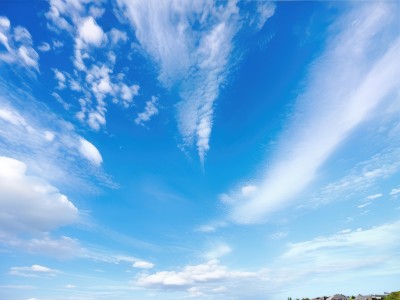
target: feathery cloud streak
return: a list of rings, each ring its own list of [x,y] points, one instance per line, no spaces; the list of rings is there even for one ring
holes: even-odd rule
[[[250,193],[244,193],[240,189],[222,197],[232,206],[231,218],[238,223],[263,222],[268,214],[281,208],[291,202],[314,179],[319,168],[348,136],[354,128],[367,119],[375,108],[398,88],[400,81],[400,41],[396,32],[393,32],[395,16],[390,3],[368,3],[357,7],[337,21],[332,28],[340,31],[329,39],[326,51],[315,62],[312,67],[305,92],[298,97],[297,117],[293,119],[288,131],[282,136],[278,144],[275,158],[257,184]]]
[[[204,162],[206,153],[209,149],[209,142],[213,123],[214,103],[218,97],[220,88],[228,73],[233,46],[233,38],[241,26],[238,7],[235,1],[217,4],[210,1],[150,1],[134,1],[118,0],[119,5],[129,19],[135,31],[137,39],[144,49],[159,65],[159,79],[166,87],[179,86],[181,101],[177,106],[178,112],[177,119],[180,132],[183,138],[183,147],[189,147],[195,144],[201,161]],[[270,14],[263,16],[263,22],[274,14],[274,9],[270,9]]]

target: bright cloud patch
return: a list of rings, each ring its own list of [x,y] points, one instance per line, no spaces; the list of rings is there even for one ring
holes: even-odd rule
[[[100,153],[96,147],[91,143],[86,140],[87,139],[80,138],[79,141],[80,144],[79,149],[80,153],[88,160],[92,163],[97,166],[101,165],[102,161],[102,157]]]
[[[135,119],[135,123],[139,125],[143,125],[146,122],[150,120],[153,116],[158,114],[158,109],[156,105],[157,101],[157,98],[153,96],[151,100],[146,102],[146,105],[144,111],[138,114],[137,118]]]
[[[154,267],[154,264],[149,262],[143,261],[139,261],[135,262],[132,266],[135,268],[146,269],[150,269]]]
[[[6,157],[0,157],[0,193],[1,191],[0,206],[1,210],[0,217],[0,221],[1,227],[3,232],[47,231],[63,225],[67,225],[76,221],[78,214],[78,210],[68,198],[44,180],[36,177],[30,176],[26,174],[27,167],[24,163],[14,159]]]
[[[88,45],[99,46],[101,45],[105,38],[106,37],[102,29],[98,25],[94,19],[93,17],[89,17],[85,19],[84,19],[79,28],[79,36],[82,40],[82,41]]]

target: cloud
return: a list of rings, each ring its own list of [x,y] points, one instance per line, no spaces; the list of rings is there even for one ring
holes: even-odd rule
[[[372,202],[368,202],[357,206],[359,208],[363,208],[372,204]]]
[[[26,277],[38,277],[38,275],[56,276],[55,275],[60,272],[59,271],[54,269],[51,269],[47,267],[39,265],[33,265],[29,267],[11,267],[10,270],[9,274],[12,275]]]
[[[373,200],[379,198],[383,196],[383,194],[379,193],[380,194],[375,194],[367,196],[366,199],[369,200]]]
[[[43,42],[37,47],[39,51],[43,52],[47,52],[51,50],[51,46],[47,43],[45,42]]]
[[[33,49],[32,44],[33,46],[32,38],[29,32],[26,28],[20,26],[12,27],[10,21],[5,17],[0,17],[0,42],[4,47],[5,50],[0,51],[0,60],[8,64],[14,64],[22,66],[29,69],[31,68],[39,72],[39,56],[37,52]]]
[[[32,174],[63,190],[67,186],[72,190],[77,189],[85,193],[91,193],[99,189],[99,185],[116,186],[107,174],[99,168],[102,160],[100,154],[81,142],[82,137],[77,134],[73,125],[52,113],[48,108],[22,89],[15,88],[11,83],[0,79],[0,153],[4,156],[11,157],[26,164]],[[23,110],[16,109],[22,106]]]
[[[0,223],[3,232],[20,232],[47,231],[61,226],[70,224],[76,221],[78,216],[78,209],[70,202],[66,196],[60,193],[57,189],[41,178],[26,175],[27,167],[23,162],[7,157],[0,156],[0,192],[2,196],[0,200]]]
[[[80,145],[79,150],[82,155],[88,160],[92,163],[97,166],[101,165],[101,164],[103,160],[101,155],[97,148],[91,143],[86,140],[82,138],[79,139]]]
[[[156,105],[158,99],[155,97],[153,95],[151,100],[146,102],[146,105],[144,111],[138,114],[137,118],[135,119],[135,123],[139,125],[144,125],[144,123],[149,121],[152,117],[158,114],[158,109]]]
[[[236,33],[240,29],[239,14],[239,9],[234,1],[217,3],[205,1],[186,2],[180,1],[165,1],[161,4],[157,1],[133,1],[119,0],[118,3],[122,11],[126,15],[135,31],[136,37],[142,47],[159,66],[159,79],[165,87],[179,86],[181,101],[177,107],[178,111],[178,126],[183,139],[183,147],[189,147],[196,145],[200,160],[204,161],[206,153],[209,149],[209,141],[213,124],[214,103],[218,97],[220,88],[228,74],[233,47],[233,39]]]
[[[366,280],[387,276],[397,276],[399,272],[400,261],[398,256],[399,246],[399,237],[397,233],[400,228],[400,222],[396,221],[367,229],[347,229],[332,235],[320,236],[305,241],[287,244],[287,248],[280,256],[276,258],[266,273],[268,279],[264,293],[277,296],[273,299],[278,299],[282,296],[295,291],[297,295],[315,295],[315,285],[319,286],[321,290],[332,290],[332,273],[334,273],[336,285],[340,285],[346,288],[345,283],[351,278],[359,278],[352,281],[351,287],[347,287],[348,294],[357,289],[364,288]]]
[[[27,239],[23,239],[16,237],[6,236],[2,239],[0,239],[0,242],[4,245],[14,250],[15,251],[16,249],[33,254],[38,254],[57,258],[62,259],[67,259],[79,257],[84,257],[86,250],[81,245],[78,240],[66,236],[62,236],[57,238],[53,238],[47,233],[42,233],[37,236],[33,238]]]
[[[107,38],[101,27],[97,24],[93,17],[89,16],[90,17],[83,18],[77,21],[77,31],[75,39],[74,60],[74,64],[76,68],[80,71],[86,71],[86,67],[84,59],[89,58],[89,55],[86,51],[91,47],[101,47]]]
[[[66,31],[72,34],[73,28],[72,24],[76,22],[80,19],[82,14],[86,11],[85,6],[85,1],[78,1],[56,0],[49,0],[49,6],[50,4],[49,10],[45,15],[48,21],[47,25],[49,29],[50,29],[56,32],[62,31]]]
[[[115,45],[121,42],[122,43],[123,43],[127,42],[128,38],[128,37],[126,33],[114,28],[112,28],[108,34],[110,38],[112,43]]]
[[[238,278],[243,279],[254,277],[257,273],[237,271],[230,271],[225,267],[220,265],[217,260],[211,260],[204,264],[196,265],[189,265],[183,268],[182,271],[163,271],[152,274],[142,274],[137,281],[138,285],[151,288],[170,289],[178,289],[185,290],[189,287],[198,284],[205,284],[213,282],[222,282],[230,279],[234,279]]]
[[[262,29],[262,28],[268,19],[272,17],[275,13],[276,8],[276,4],[274,2],[262,1],[257,1],[257,10],[258,14],[256,14],[257,19],[255,21],[256,26],[258,30]]]
[[[75,117],[80,121],[87,124],[91,129],[100,130],[106,126],[106,117],[108,103],[121,104],[123,108],[131,108],[134,97],[138,95],[139,84],[128,84],[126,81],[128,69],[125,68],[114,74],[114,67],[118,58],[114,51],[121,43],[127,42],[128,38],[127,34],[115,28],[106,33],[103,30],[100,22],[104,12],[103,2],[93,3],[89,1],[72,2],[61,0],[52,0],[47,15],[48,27],[61,34],[67,31],[74,43],[73,52],[73,72],[60,71],[66,78],[68,82],[59,80],[57,89],[63,89],[63,93],[53,94],[58,101],[67,109],[76,105],[65,103],[62,98],[78,99],[77,106],[81,108],[75,113]]]
[[[392,197],[397,197],[397,196],[400,192],[400,188],[394,188],[390,191],[389,195]]]
[[[282,232],[277,232],[270,235],[269,237],[274,240],[277,240],[285,238],[288,236],[288,232],[284,231],[280,231]]]
[[[340,179],[330,183],[324,186],[311,196],[306,206],[317,208],[322,205],[335,201],[350,201],[358,199],[363,195],[366,195],[363,201],[370,201],[375,199],[379,199],[381,194],[374,194],[368,195],[370,190],[374,190],[379,187],[379,183],[397,173],[400,168],[400,153],[399,146],[400,140],[389,133],[388,135],[382,135],[385,137],[379,139],[379,144],[385,146],[373,154],[373,156],[356,164],[353,168],[347,168],[344,176]],[[376,126],[376,122],[372,123],[379,133],[382,128]],[[392,129],[393,123],[390,122],[386,125]],[[371,140],[367,142],[371,145]]]
[[[232,204],[231,219],[239,223],[264,222],[269,214],[286,206],[314,180],[319,169],[342,143],[348,138],[352,131],[370,116],[374,110],[384,99],[398,88],[400,79],[399,55],[400,40],[385,39],[386,34],[392,34],[391,29],[395,19],[391,5],[387,3],[367,3],[354,9],[336,22],[335,28],[340,28],[339,33],[330,37],[325,53],[313,63],[305,92],[298,97],[297,112],[286,132],[281,136],[274,159],[264,171],[257,184],[257,192],[248,197],[241,194],[239,188],[225,196]],[[383,51],[373,52],[371,47],[377,47]],[[378,38],[382,43],[375,43]]]
[[[346,230],[330,236],[323,237],[318,237],[308,241],[289,244],[289,248],[282,256],[283,259],[303,261],[307,263],[314,262],[309,267],[319,270],[328,269],[336,265],[337,268],[346,270],[351,264],[346,267],[346,263],[352,261],[356,264],[359,261],[365,261],[371,263],[378,264],[386,259],[394,259],[398,261],[398,257],[394,255],[398,249],[400,238],[397,233],[400,228],[400,222],[394,222],[366,229]]]
[[[79,38],[87,45],[99,47],[104,41],[106,37],[105,33],[103,31],[99,25],[96,22],[93,17],[88,17],[83,20],[79,26],[78,31]]]
[[[146,261],[137,261],[131,266],[135,268],[146,269],[150,269],[154,267],[154,264]]]
[[[201,232],[208,233],[217,231],[217,229],[224,227],[225,227],[229,224],[227,222],[223,221],[213,221],[199,226],[194,230]]]
[[[53,70],[55,77],[55,78],[58,82],[58,89],[62,89],[66,88],[66,78],[64,74],[57,69],[53,69]]]
[[[204,254],[204,257],[208,260],[218,259],[222,257],[227,255],[232,252],[232,248],[228,245],[224,243],[219,242],[212,245],[211,249]]]

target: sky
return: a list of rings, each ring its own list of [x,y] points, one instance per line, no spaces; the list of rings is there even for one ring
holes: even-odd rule
[[[400,275],[400,5],[398,1],[277,1],[95,0],[6,1],[0,1],[0,298],[9,300],[196,299],[279,299],[311,297],[341,293],[350,295],[391,292],[399,289]]]

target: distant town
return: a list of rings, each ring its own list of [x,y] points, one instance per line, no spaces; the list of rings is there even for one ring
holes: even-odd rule
[[[347,296],[340,294],[336,294],[332,296],[323,296],[315,298],[302,298],[301,300],[383,300],[400,300],[400,291],[396,292],[389,293],[385,292],[384,294],[366,295],[360,295],[360,294],[356,296],[352,295],[353,296]],[[299,300],[301,299],[299,298],[295,298],[294,300]],[[290,296],[287,300],[292,300]]]

